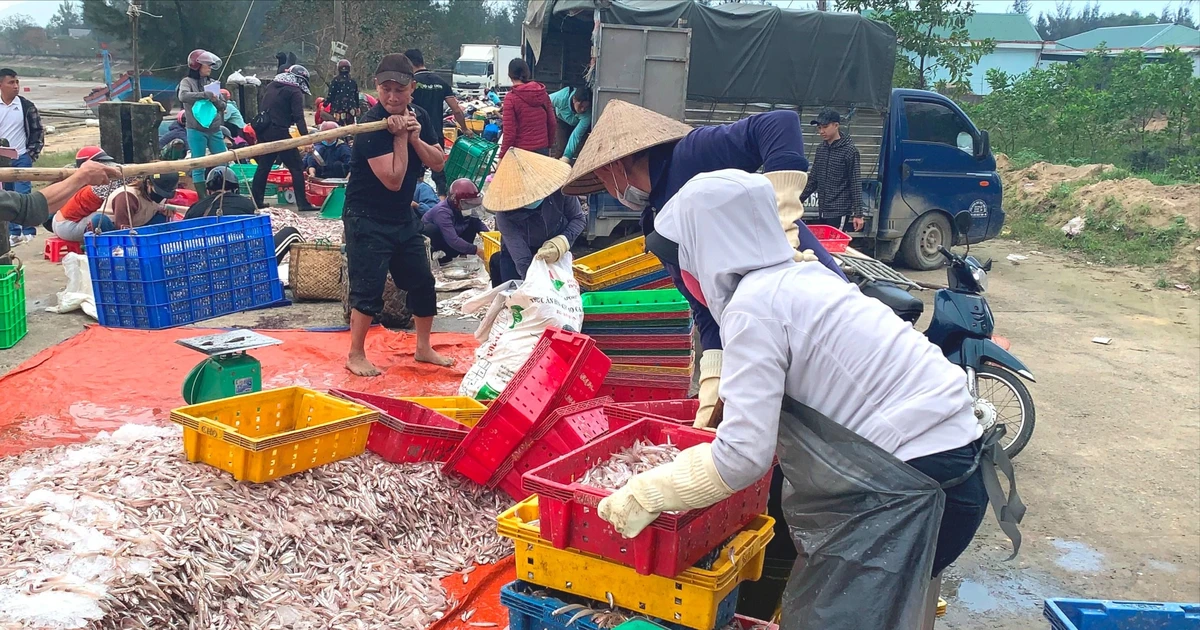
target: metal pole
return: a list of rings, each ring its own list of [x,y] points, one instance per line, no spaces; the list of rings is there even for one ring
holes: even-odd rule
[[[139,9],[136,0],[130,0],[131,8],[131,14],[132,36],[131,34],[133,63],[132,85],[134,93],[134,100],[137,101],[142,98],[142,94],[140,86],[140,65],[138,49],[138,33]]]

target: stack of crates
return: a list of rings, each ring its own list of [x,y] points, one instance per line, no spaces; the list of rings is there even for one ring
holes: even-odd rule
[[[657,400],[686,399],[691,382],[692,344],[691,338],[692,322],[687,301],[676,288],[649,290],[586,292],[582,297],[584,316],[582,331],[590,336],[601,350],[613,360],[614,365],[598,395],[611,396],[617,403]]]
[[[767,543],[773,538],[774,520],[765,514],[770,475],[708,508],[663,514],[633,539],[625,538],[597,515],[595,505],[611,491],[578,483],[587,471],[641,441],[687,448],[714,439],[713,433],[652,419],[630,423],[524,474],[524,487],[537,493],[498,516],[498,533],[515,541],[516,580],[503,588],[500,601],[508,607],[510,629],[554,629],[611,627],[612,622],[640,618],[670,629],[721,630],[734,621],[740,584],[761,577]]]
[[[244,196],[251,196],[251,184],[256,172],[258,168],[256,164],[243,164],[236,163],[229,164],[229,168],[237,175],[239,182],[239,193]],[[265,188],[264,193],[264,198],[271,196],[277,196],[279,192],[278,187],[273,183],[268,183]]]
[[[588,292],[605,291],[620,291],[654,289],[672,286],[672,281],[658,259],[651,253],[645,251],[645,237],[638,237],[574,260],[575,275],[582,291]]]
[[[475,183],[478,188],[482,191],[487,176],[491,173],[493,164],[499,149],[498,145],[478,137],[463,137],[457,139],[452,147],[446,162],[444,171],[448,182],[461,178],[465,178]]]

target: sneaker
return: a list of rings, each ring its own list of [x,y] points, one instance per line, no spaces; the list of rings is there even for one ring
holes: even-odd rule
[[[17,235],[10,235],[9,240],[9,247],[13,248],[22,243],[21,236]]]

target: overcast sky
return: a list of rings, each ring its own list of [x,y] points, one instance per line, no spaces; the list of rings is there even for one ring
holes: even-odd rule
[[[1136,10],[1144,15],[1150,13],[1159,14],[1164,6],[1170,6],[1173,10],[1182,4],[1190,4],[1194,16],[1200,17],[1200,0],[1099,0],[1101,11],[1105,13],[1126,13]],[[45,24],[55,12],[60,0],[0,0],[0,19],[13,14],[28,14],[38,22]],[[977,10],[981,12],[1006,12],[1012,4],[1011,0],[976,0]],[[1057,0],[1031,0],[1031,18],[1036,19],[1037,15],[1042,12],[1053,14],[1056,9]],[[811,9],[816,4],[811,0],[771,0],[785,8],[802,9]],[[1078,12],[1086,4],[1086,0],[1069,0],[1067,3],[1075,7]]]

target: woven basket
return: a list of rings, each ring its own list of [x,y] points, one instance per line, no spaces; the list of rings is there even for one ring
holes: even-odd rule
[[[383,311],[375,318],[375,322],[392,329],[404,329],[412,327],[412,313],[406,308],[406,292],[398,289],[394,283],[389,272],[385,286],[383,297],[384,306]],[[342,282],[340,288],[345,324],[350,324],[349,282]],[[347,277],[346,269],[347,265],[346,256],[343,250],[341,254],[341,277]]]
[[[326,242],[296,243],[290,246],[289,283],[295,298],[302,300],[340,300],[344,291],[345,272],[342,260],[341,245]]]

